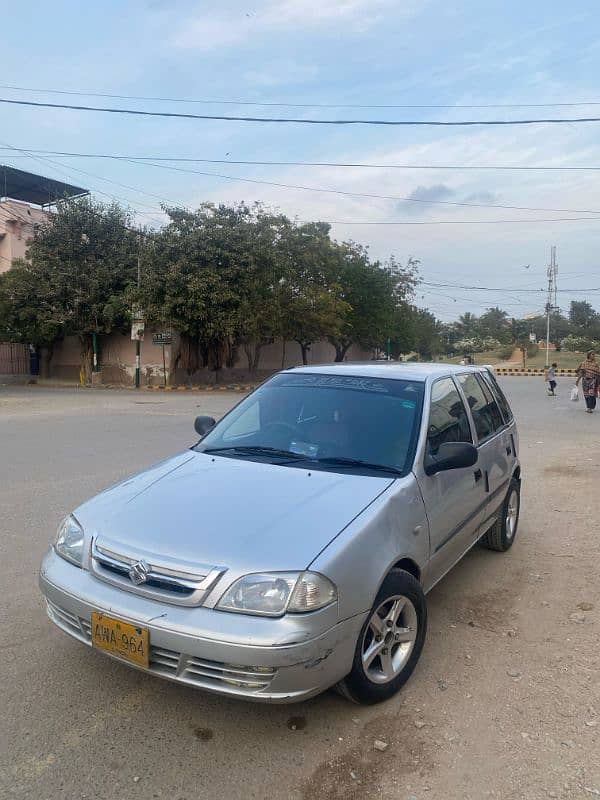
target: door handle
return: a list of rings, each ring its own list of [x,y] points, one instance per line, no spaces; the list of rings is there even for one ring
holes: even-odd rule
[[[475,481],[478,482],[482,477],[482,473],[481,469],[476,469],[474,472]]]
[[[509,445],[507,446],[506,447],[506,454],[510,456],[512,453],[512,449],[510,445]]]

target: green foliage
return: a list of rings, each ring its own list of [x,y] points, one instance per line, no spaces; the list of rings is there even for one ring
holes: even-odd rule
[[[129,217],[117,204],[106,206],[87,198],[80,198],[60,205],[48,222],[37,230],[28,250],[26,262],[17,262],[3,277],[3,291],[8,300],[9,311],[3,327],[8,326],[19,339],[41,345],[50,345],[59,336],[78,335],[82,346],[82,367],[87,374],[91,368],[91,338],[93,333],[105,333],[124,328],[130,321],[125,292],[135,279],[137,246],[135,236],[129,228]]]
[[[512,356],[514,349],[514,345],[506,345],[500,348],[499,348],[497,352],[497,356],[500,361],[509,361]]]
[[[423,309],[415,309],[413,311],[413,317],[414,347],[419,354],[422,360],[430,360],[441,353],[443,349],[442,338],[443,330],[443,326],[430,311]]]
[[[133,232],[127,213],[116,205],[105,206],[86,198],[65,203],[37,233],[30,246],[27,261],[16,264],[0,281],[0,336],[50,347],[60,336],[77,335],[82,343],[82,367],[89,373],[92,335],[127,329],[135,309],[144,311],[149,325],[172,328],[181,335],[171,368],[181,367],[191,376],[201,365],[217,371],[235,362],[235,353],[243,347],[251,374],[259,368],[261,348],[277,338],[298,341],[306,364],[311,343],[328,339],[335,347],[337,360],[342,360],[353,343],[366,350],[383,351],[390,340],[392,352],[405,352],[417,345],[425,358],[440,351],[440,324],[430,312],[419,311],[410,304],[418,280],[416,260],[410,259],[404,267],[392,258],[384,264],[371,260],[365,248],[354,242],[339,243],[331,239],[328,223],[299,224],[258,204],[220,205],[205,204],[195,211],[165,208],[170,221],[160,231]]]
[[[572,332],[576,335],[585,336],[592,338],[600,338],[600,315],[595,311],[590,303],[586,301],[572,301],[570,305],[569,319],[571,323]]]
[[[493,339],[503,344],[509,343],[510,337],[510,330],[507,313],[498,307],[489,308],[479,319],[477,325],[479,334],[482,338]]]
[[[571,335],[563,339],[562,344],[564,349],[570,352],[576,352],[585,353],[590,350],[594,350],[600,353],[600,341],[587,337]]]

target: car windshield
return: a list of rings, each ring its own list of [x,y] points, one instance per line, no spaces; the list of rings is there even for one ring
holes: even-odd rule
[[[195,449],[199,451],[237,458],[252,458],[288,466],[304,466],[342,472],[405,474],[410,470],[418,431],[423,392],[422,383],[413,381],[307,373],[283,373],[274,377],[243,401],[207,434]]]

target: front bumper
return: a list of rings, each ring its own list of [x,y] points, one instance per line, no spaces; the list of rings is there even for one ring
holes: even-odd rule
[[[46,599],[49,618],[61,629],[91,647],[90,621],[91,611],[98,611],[149,628],[150,662],[148,672],[157,676],[217,693],[257,701],[277,703],[298,702],[324,691],[350,672],[356,643],[365,614],[337,623],[337,612],[331,608],[308,615],[290,615],[281,619],[272,619],[233,614],[200,607],[186,608],[169,605],[126,592],[96,579],[87,571],[73,566],[50,550],[42,563],[39,580],[41,590]]]

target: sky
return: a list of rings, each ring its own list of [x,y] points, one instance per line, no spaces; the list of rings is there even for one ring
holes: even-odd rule
[[[363,242],[374,258],[419,259],[422,282],[415,301],[445,321],[498,304],[514,317],[542,311],[551,244],[558,246],[559,304],[566,312],[572,299],[588,299],[600,310],[600,277],[600,172],[591,170],[490,170],[465,167],[600,167],[600,122],[526,126],[452,127],[334,126],[140,117],[0,104],[0,162],[88,187],[98,199],[116,198],[133,210],[139,223],[160,225],[162,203],[194,208],[203,202],[259,201],[300,220],[330,220],[334,239]],[[267,116],[322,119],[461,120],[600,116],[600,21],[595,2],[550,3],[537,0],[311,0],[224,0],[218,4],[181,0],[105,0],[101,3],[60,2],[29,5],[1,1],[0,98],[200,114]],[[383,165],[378,168],[154,162],[150,163],[56,156],[39,150],[154,158],[187,158],[229,161],[306,161]],[[575,106],[534,107],[550,104],[581,103]]]

